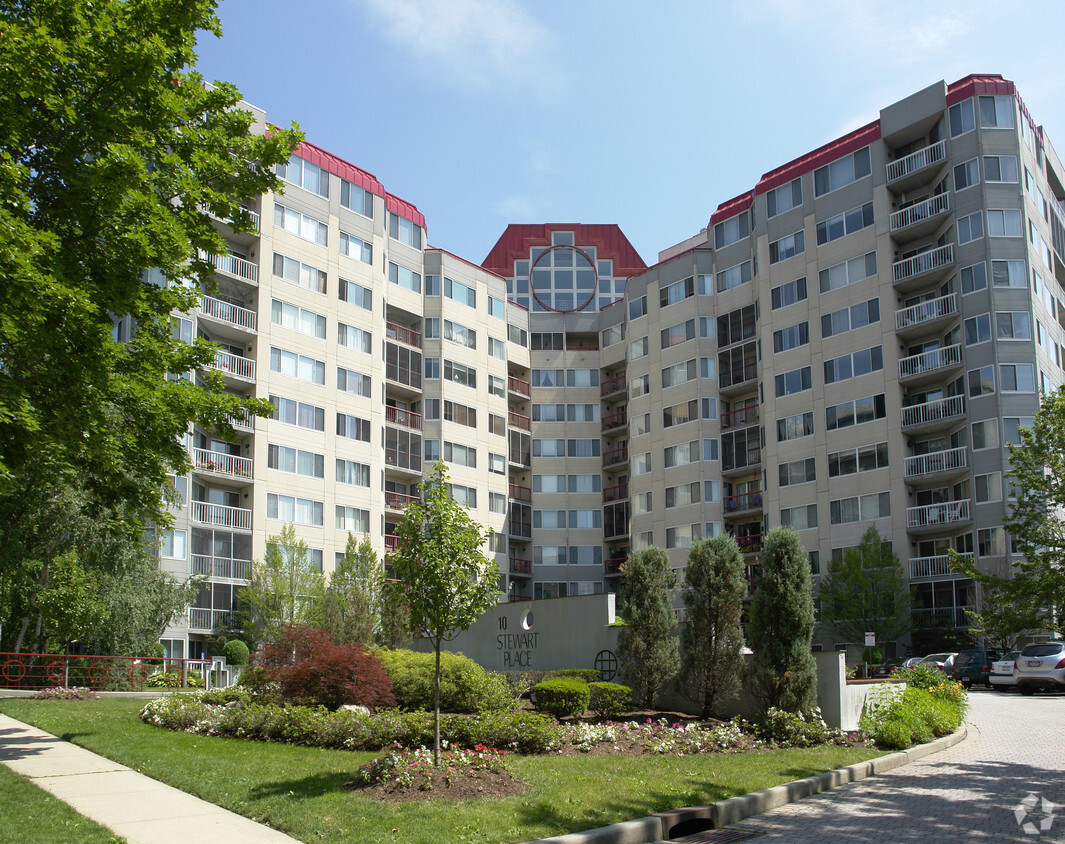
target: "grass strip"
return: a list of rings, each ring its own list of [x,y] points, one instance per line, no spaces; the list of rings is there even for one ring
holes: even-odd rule
[[[374,801],[342,788],[358,767],[377,754],[308,748],[172,732],[144,724],[135,717],[144,701],[110,699],[91,702],[60,702],[8,699],[0,701],[0,711],[209,801],[276,828],[306,842],[406,842],[410,844],[525,841],[595,827],[685,805],[702,804],[772,786],[881,755],[876,749],[836,747],[773,750],[749,754],[688,756],[565,756],[508,757],[507,766],[531,785],[526,795],[500,800],[472,800],[458,805],[434,801],[399,803]]]

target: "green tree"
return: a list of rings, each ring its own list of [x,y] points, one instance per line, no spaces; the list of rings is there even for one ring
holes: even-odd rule
[[[397,529],[398,549],[390,559],[395,576],[402,584],[409,611],[410,632],[423,634],[432,644],[435,654],[434,699],[434,765],[440,764],[440,655],[442,644],[467,629],[498,601],[498,568],[480,550],[491,535],[471,518],[468,511],[451,497],[446,467],[438,461],[419,487],[423,498],[409,504]]]
[[[383,647],[394,649],[403,648],[410,644],[411,640],[409,625],[410,614],[402,582],[387,578],[382,585],[381,594],[380,623],[376,636],[377,643]]]
[[[210,290],[213,266],[201,256],[225,251],[205,209],[249,231],[252,217],[237,203],[278,186],[272,167],[286,158],[300,138],[295,130],[276,131],[269,138],[251,134],[252,114],[238,108],[239,92],[230,84],[207,86],[194,69],[197,31],[220,35],[214,0],[24,0],[2,5],[0,19],[0,229],[0,490],[18,493],[27,476],[23,469],[44,455],[60,467],[77,467],[98,505],[126,504],[123,516],[139,527],[149,521],[165,523],[166,472],[187,470],[189,458],[179,440],[193,421],[232,437],[231,413],[269,413],[267,401],[224,394],[220,373],[204,370],[215,354],[213,344],[198,340],[189,345],[172,337],[171,313],[197,307],[201,284]],[[132,315],[136,327],[129,342],[117,343],[111,332],[115,315]],[[196,381],[167,379],[167,373],[203,370]]]
[[[81,564],[74,551],[69,551],[42,565],[42,587],[36,600],[44,623],[44,635],[51,637],[64,651],[72,643],[85,637],[103,618],[106,611],[105,606],[98,596],[98,584],[94,573],[85,569]]]
[[[383,581],[383,573],[368,534],[358,541],[349,531],[344,558],[340,560],[331,576],[325,593],[322,614],[324,627],[334,642],[339,645],[350,644],[371,645],[375,639],[375,634],[380,625],[378,620],[381,608],[381,592]]]
[[[656,546],[633,552],[622,565],[621,611],[626,624],[619,630],[618,655],[625,677],[643,706],[651,708],[663,686],[674,676],[678,667],[678,643],[674,634],[677,623],[672,604],[674,577],[666,552]]]
[[[746,594],[742,554],[733,536],[723,534],[690,546],[682,596],[686,610],[686,624],[682,625],[680,642],[681,664],[679,676],[680,686],[685,695],[701,705],[702,718],[710,718],[724,700],[735,695],[741,681],[743,666],[742,650],[744,641],[741,623],[742,602]]]
[[[810,713],[816,708],[816,665],[811,648],[814,625],[814,609],[808,556],[796,530],[779,526],[768,533],[761,557],[754,594],[750,607],[748,637],[753,653],[749,688],[764,708],[774,707],[791,712]]]
[[[821,603],[821,622],[838,642],[864,643],[865,632],[875,632],[878,646],[896,640],[910,629],[910,595],[904,570],[899,560],[874,526],[870,526],[857,546],[846,549],[841,560],[831,562],[828,573],[822,576],[819,588]]]
[[[268,538],[266,552],[262,561],[253,560],[251,582],[240,591],[244,628],[248,638],[256,645],[263,641],[276,639],[282,628],[291,625],[301,625],[316,629],[322,625],[322,607],[325,588],[324,576],[310,559],[306,542],[297,538],[293,524],[286,524],[279,535]]]

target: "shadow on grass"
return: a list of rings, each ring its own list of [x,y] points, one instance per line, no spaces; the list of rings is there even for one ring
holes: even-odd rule
[[[310,799],[344,791],[344,784],[353,778],[353,772],[341,772],[339,773],[320,773],[302,778],[261,783],[250,790],[247,797],[251,800],[261,800],[279,797],[298,799]]]

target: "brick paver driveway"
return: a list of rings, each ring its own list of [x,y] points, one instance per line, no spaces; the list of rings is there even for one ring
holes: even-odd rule
[[[796,844],[831,844],[835,842],[920,842],[930,844],[983,841],[1065,842],[1065,804],[1065,770],[1065,694],[1022,697],[1017,693],[972,690],[967,739],[957,745],[896,770],[753,817],[734,826],[764,833],[751,841]],[[1029,794],[1035,795],[1034,806],[1022,819],[1032,832],[1026,833],[1014,813]],[[1056,805],[1046,807],[1044,799]]]

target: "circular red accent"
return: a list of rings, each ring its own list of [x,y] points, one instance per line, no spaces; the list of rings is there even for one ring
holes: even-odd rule
[[[578,247],[568,244],[555,244],[545,249],[531,264],[529,270],[529,288],[532,295],[545,310],[558,313],[570,313],[582,310],[594,299],[598,290],[598,271],[596,263],[588,253]],[[588,298],[578,306],[568,309],[559,309],[546,304],[537,294],[533,282],[533,270],[543,257],[553,251],[559,249],[570,249],[582,255],[588,262],[595,276],[595,282]]]
[[[9,658],[3,665],[2,674],[5,680],[12,683],[18,683],[24,678],[27,672],[27,668],[21,660],[13,658]],[[17,672],[12,672],[11,669],[13,667],[20,670]],[[13,677],[13,673],[18,675]]]

